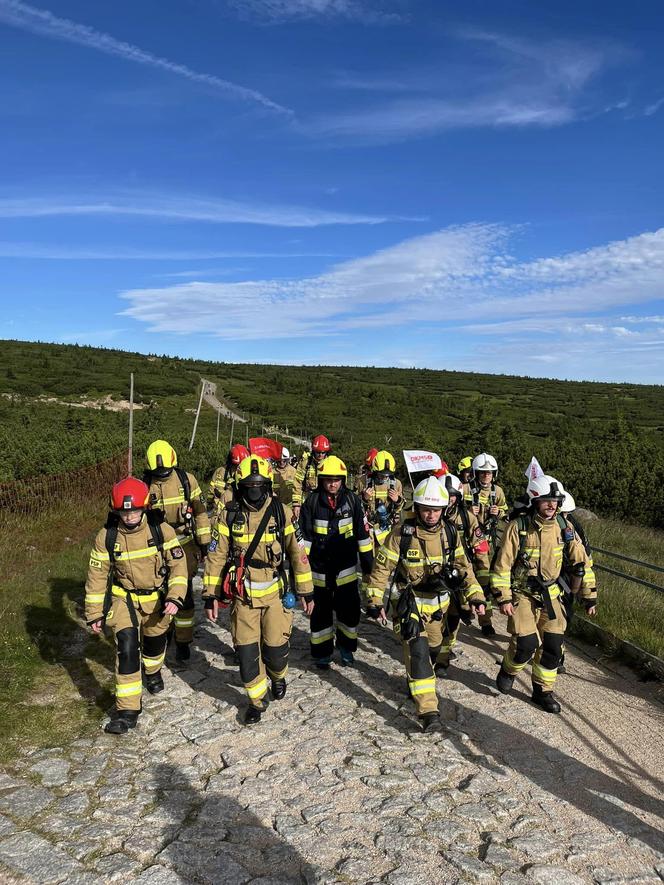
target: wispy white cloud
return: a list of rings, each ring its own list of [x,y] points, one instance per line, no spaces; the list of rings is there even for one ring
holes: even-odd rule
[[[579,366],[604,365],[595,377],[618,368],[607,363],[607,354],[661,352],[664,366],[664,336],[659,328],[640,330],[625,317],[624,306],[664,302],[664,229],[592,249],[532,262],[520,262],[509,256],[508,246],[516,230],[505,226],[478,224],[449,228],[402,242],[364,257],[342,262],[319,276],[287,280],[269,279],[238,282],[190,282],[170,286],[126,291],[120,296],[129,304],[122,314],[145,323],[152,332],[181,334],[211,334],[225,339],[263,340],[261,320],[267,311],[270,316],[268,338],[332,338],[366,330],[366,341],[384,340],[386,331],[414,336],[403,343],[407,348],[425,329],[444,342],[460,332],[465,341],[489,337],[490,345],[467,350],[477,369],[493,371],[521,348],[521,372],[530,361],[534,366],[546,362],[572,365],[564,359],[574,353]],[[583,354],[575,345],[581,339],[584,343]]]
[[[0,22],[35,34],[76,44],[135,63],[162,70],[202,85],[233,98],[255,103],[271,111],[290,115],[292,111],[258,91],[210,74],[196,71],[187,66],[153,54],[145,50],[83,24],[55,16],[51,11],[31,6],[18,0],[0,0]]]
[[[329,85],[355,96],[364,91],[372,101],[346,101],[341,109],[326,111],[297,124],[301,132],[312,136],[371,143],[395,141],[454,129],[488,127],[548,127],[564,125],[617,107],[592,93],[594,82],[607,67],[629,60],[629,53],[614,44],[583,44],[571,41],[536,42],[510,36],[467,29],[454,35],[469,48],[462,62],[444,60],[434,67],[384,72],[373,70],[370,74],[354,71],[337,72]]]
[[[658,100],[652,103],[645,108],[644,111],[645,116],[651,116],[657,113],[662,106],[664,106],[664,96]]]
[[[118,247],[93,248],[35,243],[25,243],[0,241],[0,258],[43,260],[70,260],[77,261],[94,260],[107,261],[127,260],[168,262],[175,261],[200,261],[222,259],[285,259],[318,257],[335,258],[331,253],[290,252],[263,252],[184,250],[171,250],[167,251]]]
[[[222,199],[214,200],[183,196],[165,196],[140,193],[110,195],[106,197],[91,196],[71,197],[54,196],[0,199],[0,218],[34,218],[60,216],[135,216],[157,220],[253,224],[280,227],[297,227],[308,228],[326,225],[380,224],[392,220],[403,220],[381,215],[357,214],[294,206],[271,205]]]
[[[403,21],[403,16],[397,12],[389,12],[369,0],[228,0],[228,5],[244,18],[248,17],[263,22],[280,22],[302,20],[329,19],[342,19],[370,24],[389,24]]]

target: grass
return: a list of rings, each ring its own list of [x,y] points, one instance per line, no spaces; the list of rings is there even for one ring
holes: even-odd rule
[[[0,549],[0,573],[4,576],[0,589],[0,761],[8,761],[24,746],[36,747],[57,745],[98,728],[101,712],[111,704],[110,688],[113,653],[109,641],[89,635],[81,616],[84,583],[91,540],[101,523],[100,506],[90,505],[85,511],[72,514],[64,510],[42,518],[30,527],[18,524],[3,527]]]
[[[599,591],[596,623],[620,639],[631,642],[648,652],[664,659],[664,593],[640,586],[629,581],[598,570],[597,575]],[[585,523],[591,543],[608,550],[620,553],[664,568],[664,532],[605,519]],[[608,566],[629,575],[641,578],[664,587],[664,575],[596,552],[594,558],[595,564]]]

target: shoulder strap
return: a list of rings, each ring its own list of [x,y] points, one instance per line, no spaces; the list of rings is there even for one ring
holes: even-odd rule
[[[456,556],[457,540],[458,535],[456,527],[450,522],[444,518],[442,520],[443,526],[443,530],[441,530],[441,543],[443,531],[445,532],[447,538],[448,554],[448,563],[451,564],[454,560]]]
[[[106,527],[105,546],[108,553],[111,566],[114,564],[116,558],[115,553],[115,545],[117,540],[119,521],[118,517],[114,514],[109,514],[105,528]]]
[[[191,498],[191,486],[187,474],[185,470],[181,468],[176,466],[174,469],[178,477],[183,489],[185,500],[186,503],[190,502]]]
[[[525,551],[527,536],[527,528],[529,520],[528,516],[522,514],[517,517],[517,519],[519,538],[519,553],[521,554]]]
[[[161,511],[148,511],[146,515],[148,525],[155,545],[163,557],[164,536],[162,526],[162,515]]]
[[[245,553],[245,562],[250,563],[264,533],[268,523],[273,514],[274,498],[273,498],[267,507],[251,542]]]
[[[410,542],[415,533],[415,525],[413,520],[406,520],[402,523],[399,551],[399,560],[403,559],[406,555],[407,552],[410,547]]]

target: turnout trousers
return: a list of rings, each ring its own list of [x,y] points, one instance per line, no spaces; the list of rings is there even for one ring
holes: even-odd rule
[[[147,675],[157,674],[162,667],[166,651],[167,633],[172,616],[162,614],[163,596],[159,593],[152,593],[145,596],[129,594],[119,588],[113,588],[113,605],[105,621],[112,631],[116,645],[115,680],[116,710],[141,710],[142,684],[141,666]],[[132,620],[132,609],[135,616]]]
[[[565,611],[559,597],[551,600],[556,619],[550,619],[544,608],[537,605],[535,600],[523,594],[516,594],[514,602],[514,615],[508,620],[508,630],[512,635],[501,665],[508,674],[515,675],[524,669],[532,659],[532,683],[539,686],[545,691],[552,691],[557,677],[557,669],[560,663],[566,623]]]
[[[197,573],[199,564],[196,552],[197,548],[193,538],[189,536],[179,540],[184,550],[187,563],[188,575],[187,591],[181,609],[173,619],[176,642],[180,643],[191,644],[193,640],[193,632],[195,620],[193,589],[193,579]]]
[[[461,611],[455,598],[453,596],[450,601],[445,620],[445,624],[442,637],[442,642],[436,662],[446,667],[449,666],[452,652],[457,643],[457,638],[461,620]]]
[[[328,580],[326,587],[314,586],[314,607],[310,620],[310,647],[312,658],[321,659],[331,657],[334,650],[336,633],[336,645],[350,652],[355,652],[357,648],[358,629],[361,613],[359,583],[357,579],[339,586],[333,578]]]
[[[239,660],[241,677],[251,705],[263,710],[268,689],[268,677],[272,680],[284,680],[287,674],[289,646],[293,616],[292,612],[284,608],[278,591],[268,596],[254,601],[253,605],[247,600],[235,598],[232,604],[230,615],[232,637]]]
[[[420,716],[429,713],[438,711],[438,698],[436,692],[436,677],[434,671],[434,665],[440,652],[442,643],[446,608],[446,603],[445,607],[431,614],[421,614],[424,627],[418,638],[410,642],[402,641],[403,651],[409,690]],[[393,628],[396,635],[400,639],[400,621],[394,621]]]

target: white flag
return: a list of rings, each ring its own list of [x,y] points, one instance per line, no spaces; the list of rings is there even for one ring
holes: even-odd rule
[[[533,456],[529,465],[527,469],[524,474],[528,480],[536,479],[544,475],[544,472],[535,456]]]
[[[419,450],[403,450],[403,456],[409,474],[422,471],[433,470],[439,470],[442,466],[442,462],[440,456],[431,452]]]

